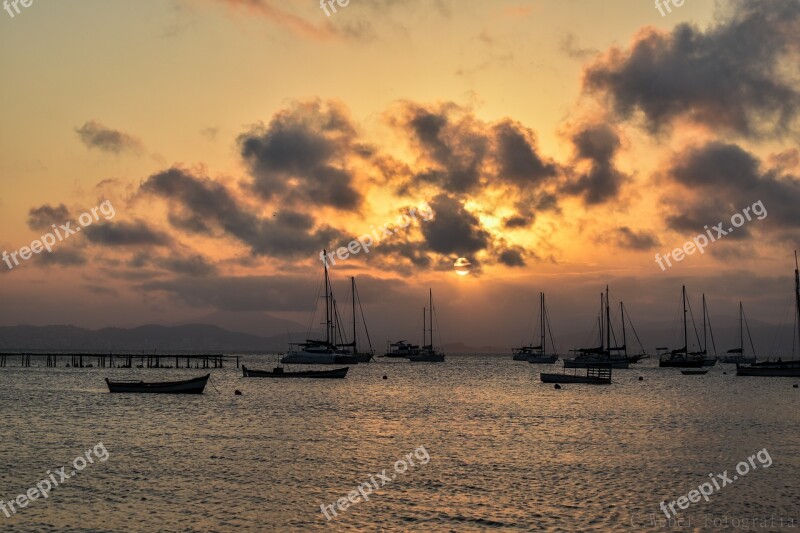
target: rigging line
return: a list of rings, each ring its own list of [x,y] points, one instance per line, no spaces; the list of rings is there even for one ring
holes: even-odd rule
[[[747,330],[748,338],[750,342],[751,349],[754,357],[758,357],[757,356],[752,338],[751,333],[749,329],[749,325],[746,318],[746,315],[742,309],[742,314],[746,330]],[[744,352],[740,355],[744,356]]]
[[[545,322],[550,338],[551,342],[551,346],[553,350],[553,353],[559,354],[555,344],[549,319],[549,315],[546,310],[546,306],[544,311],[545,317]]]
[[[704,311],[706,314],[707,324],[709,332],[711,337],[712,343],[713,355],[717,354],[713,332],[710,319],[710,314],[708,311],[708,307],[706,303],[706,307]],[[705,346],[704,349],[705,351]]]
[[[636,331],[631,319],[630,318],[629,314],[626,316],[628,317],[628,321],[634,334],[637,341],[643,353],[645,352],[645,350],[643,345],[640,340],[637,332]],[[624,317],[623,315],[623,319],[624,321]]]
[[[363,309],[360,298],[360,295],[358,291],[358,287],[356,285],[355,292],[356,296],[359,307],[361,314],[362,320],[367,338],[370,351],[374,350],[373,349],[372,345],[365,319],[365,315],[364,314]]]
[[[698,332],[693,313],[691,306],[690,300],[687,297],[687,305],[692,321],[693,328],[696,336],[698,348],[699,347],[701,346]],[[688,346],[687,346],[686,349],[688,353]],[[699,348],[698,351],[700,351]]]

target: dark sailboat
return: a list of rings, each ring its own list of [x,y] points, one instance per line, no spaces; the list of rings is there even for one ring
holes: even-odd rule
[[[742,303],[741,301],[739,304],[739,347],[737,348],[728,350],[726,355],[720,358],[720,363],[733,364],[751,364],[756,362],[757,358],[749,328],[747,325]],[[746,326],[752,352],[753,356],[746,356],[744,349],[744,329]]]
[[[356,288],[355,277],[351,277],[352,314],[353,325],[352,336],[352,341],[349,343],[338,343],[337,346],[341,348],[350,350],[350,355],[355,356],[359,363],[367,363],[371,361],[374,356],[374,350],[372,347],[360,299]],[[369,346],[369,350],[360,352],[358,349],[357,336],[357,321],[356,304],[357,300],[361,314],[361,318],[364,325],[367,341]]]
[[[795,359],[788,361],[782,361],[780,358],[776,361],[768,361],[758,362],[748,365],[737,364],[737,376],[783,377],[800,377],[800,359]],[[793,350],[800,347],[800,268],[798,265],[797,252],[795,251],[796,268],[795,273],[795,328],[793,328],[793,337],[796,331],[796,337],[793,341]]]
[[[533,346],[533,343],[522,347],[513,349],[513,360],[521,360],[536,364],[553,364],[558,360],[559,356],[555,351],[549,354],[547,353],[546,334],[549,330],[549,322],[545,302],[545,296],[543,292],[540,295],[540,342],[538,346]],[[551,344],[552,342],[552,333],[551,335]]]
[[[682,290],[684,347],[661,354],[659,361],[659,367],[699,368],[703,366],[705,358],[703,352],[688,352],[688,345],[687,312],[686,295],[686,287],[683,285]]]
[[[445,355],[434,348],[434,341],[433,314],[434,312],[432,300],[432,290],[429,288],[430,322],[430,326],[429,330],[430,334],[430,344],[426,344],[427,339],[426,335],[425,320],[425,309],[423,309],[423,344],[417,354],[407,356],[407,359],[411,362],[444,362],[445,358]]]
[[[202,394],[210,377],[210,373],[204,376],[183,381],[161,382],[150,382],[126,380],[112,381],[107,378],[105,379],[110,393],[152,393],[175,394]]]
[[[570,351],[577,353],[574,358],[562,360],[564,368],[585,368],[599,364],[610,364],[612,368],[621,369],[629,368],[630,360],[627,354],[627,348],[623,340],[623,346],[611,347],[611,336],[610,309],[608,296],[609,290],[607,285],[605,295],[601,294],[601,312],[598,320],[600,336],[600,347],[582,348]]]

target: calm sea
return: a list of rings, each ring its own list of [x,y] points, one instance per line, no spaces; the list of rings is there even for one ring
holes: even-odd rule
[[[541,366],[489,356],[450,356],[445,364],[414,364],[388,361],[354,366],[344,381],[244,379],[235,367],[212,371],[212,381],[202,396],[108,394],[103,378],[170,380],[203,375],[202,370],[0,368],[0,500],[14,499],[63,466],[73,471],[73,459],[101,443],[108,451],[107,461],[98,460],[10,517],[0,514],[0,531],[54,531],[369,531],[667,531],[659,502],[674,501],[726,470],[730,483],[678,513],[682,521],[674,530],[800,531],[800,391],[792,378],[738,378],[730,365],[717,365],[705,376],[682,376],[677,369],[658,369],[652,359],[633,369],[615,371],[611,386],[566,385],[560,390],[539,381]],[[372,478],[380,487],[328,520],[319,506],[332,504]],[[268,369],[274,356],[247,356],[245,365]],[[772,465],[755,458],[739,476],[736,465],[761,451]]]

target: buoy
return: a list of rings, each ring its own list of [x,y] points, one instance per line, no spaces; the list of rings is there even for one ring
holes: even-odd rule
[[[235,390],[235,395],[239,396],[243,394],[242,393],[240,390]]]
[[[383,379],[385,380],[388,379],[387,375],[383,375]]]
[[[723,375],[727,375],[727,371],[726,373],[724,370]]]
[[[798,384],[794,384],[793,387],[794,388],[798,388]]]
[[[643,381],[643,377],[641,376],[639,376],[638,380],[641,381]]]
[[[554,387],[556,389],[561,389],[561,388],[560,384],[555,384]]]

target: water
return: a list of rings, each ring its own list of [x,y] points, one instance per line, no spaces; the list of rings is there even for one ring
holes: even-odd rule
[[[486,356],[449,356],[446,364],[413,364],[391,361],[354,366],[344,381],[244,379],[236,369],[212,370],[212,383],[202,396],[110,395],[102,378],[165,380],[201,375],[201,370],[2,368],[0,372],[0,497],[8,502],[63,465],[102,442],[109,453],[108,460],[87,465],[84,470],[9,518],[0,513],[0,529],[12,531],[392,531],[485,531],[666,530],[651,519],[667,519],[659,509],[661,500],[673,501],[709,479],[708,473],[734,475],[736,464],[766,448],[773,465],[767,468],[754,458],[755,468],[709,497],[680,512],[682,531],[720,529],[724,519],[738,530],[773,531],[800,529],[800,391],[792,378],[737,378],[729,365],[716,366],[705,376],[682,376],[677,369],[657,369],[652,359],[631,370],[614,371],[612,386],[566,385],[561,391],[539,382],[538,370],[561,372],[560,365],[543,367]],[[384,470],[396,478],[327,522],[319,506],[333,503]],[[403,474],[394,471],[395,462],[419,451]],[[269,368],[266,357],[247,357],[247,366]]]

